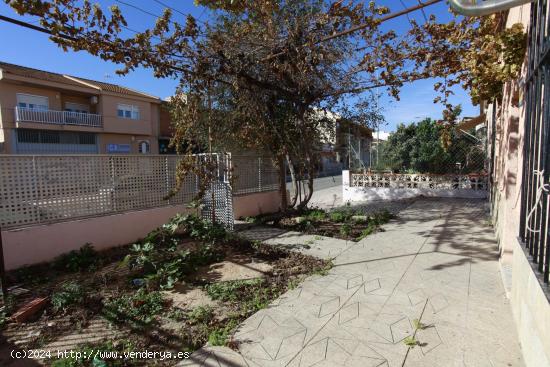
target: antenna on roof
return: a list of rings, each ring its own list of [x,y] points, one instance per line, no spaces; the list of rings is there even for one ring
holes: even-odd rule
[[[104,73],[103,77],[104,81],[108,80],[108,79],[112,78],[112,75],[108,73]]]

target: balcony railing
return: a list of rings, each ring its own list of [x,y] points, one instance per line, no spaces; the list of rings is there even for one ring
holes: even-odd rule
[[[48,110],[33,109],[31,108],[15,107],[15,116],[16,122],[28,122],[59,125],[71,125],[93,127],[103,127],[102,116],[97,114],[83,113],[66,111]]]

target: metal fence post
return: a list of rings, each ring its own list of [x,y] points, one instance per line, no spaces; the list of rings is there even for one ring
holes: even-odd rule
[[[112,189],[110,190],[111,202],[112,209],[115,213],[116,212],[118,208],[117,209],[116,188],[116,169],[114,159],[116,158],[112,157],[109,157],[110,168],[111,174],[111,185]]]
[[[258,178],[259,188],[259,192],[262,192],[262,158],[260,157],[258,157]]]

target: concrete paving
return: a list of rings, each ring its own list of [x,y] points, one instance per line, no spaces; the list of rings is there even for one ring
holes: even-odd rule
[[[267,236],[269,243],[293,245],[299,250],[334,259],[335,266],[327,276],[313,276],[275,301],[267,308],[253,315],[240,326],[234,337],[239,344],[238,352],[224,347],[205,347],[193,354],[182,366],[420,366],[476,366],[524,366],[510,307],[502,283],[498,262],[498,253],[492,230],[486,224],[485,201],[445,199],[419,199],[402,211],[397,219],[384,226],[385,230],[356,243],[323,238],[318,246],[307,248],[297,245],[309,241],[298,234],[272,233]]]

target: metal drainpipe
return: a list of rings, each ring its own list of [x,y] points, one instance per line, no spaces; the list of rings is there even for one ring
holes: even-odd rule
[[[449,0],[451,8],[458,13],[467,16],[481,16],[507,10],[511,8],[529,3],[533,0],[459,0]]]

